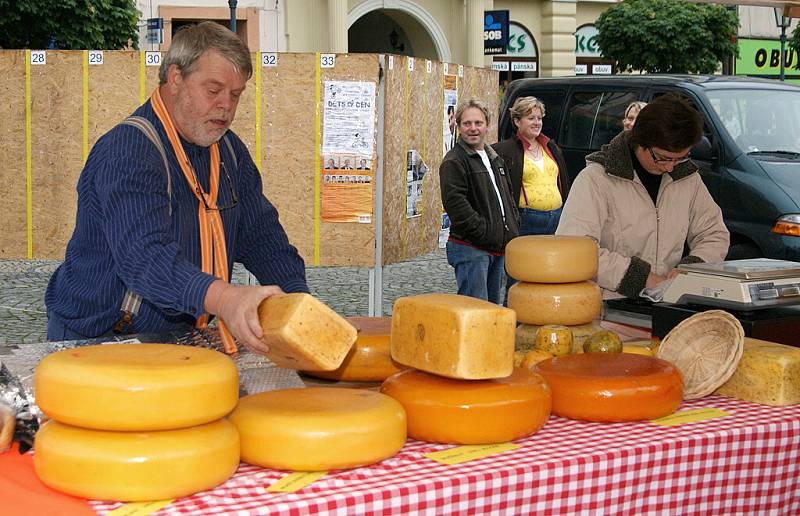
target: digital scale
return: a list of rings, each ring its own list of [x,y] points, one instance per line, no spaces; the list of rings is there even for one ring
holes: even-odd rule
[[[744,311],[760,310],[780,306],[800,304],[800,263],[788,261],[761,258],[713,263],[682,264],[678,266],[679,273],[664,293],[662,302],[684,305],[695,304]]]

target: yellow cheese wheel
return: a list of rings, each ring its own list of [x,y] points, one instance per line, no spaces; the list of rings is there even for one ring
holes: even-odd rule
[[[587,281],[596,276],[598,265],[598,244],[590,237],[545,235],[518,236],[507,244],[505,254],[505,267],[510,276],[520,281],[539,283],[563,283]]]
[[[391,338],[391,355],[394,360],[404,365],[443,376],[459,379],[484,379],[505,377],[512,373],[513,365],[515,318],[514,311],[483,300],[452,294],[428,294],[399,298],[393,308]]]
[[[271,296],[260,303],[258,313],[263,333],[262,341],[270,348],[266,356],[279,367],[310,371],[332,371],[339,367],[347,355],[356,339],[356,329],[342,317],[316,298],[307,293],[292,293]]]
[[[392,360],[390,350],[391,317],[348,317],[347,320],[357,329],[357,336],[356,341],[340,367],[333,371],[305,371],[305,373],[319,378],[344,381],[373,381],[382,381],[405,368]]]
[[[592,334],[605,329],[597,322],[593,322],[582,325],[566,326],[572,331],[573,341],[572,353],[583,353],[583,342]],[[539,325],[519,324],[516,329],[515,348],[517,351],[533,349],[540,326]]]
[[[234,409],[238,399],[238,373],[235,365],[229,357],[213,350],[170,344],[104,344],[67,349],[46,356],[38,365],[35,372],[35,393],[37,404],[46,415],[61,422],[91,429],[125,431],[146,431],[182,428],[207,423],[221,418]]]
[[[496,379],[471,381],[446,378],[411,369],[396,374],[385,381],[381,388],[382,392],[398,400],[407,412],[409,437],[426,442],[465,444],[480,444],[504,442],[524,437],[538,431],[545,423],[550,415],[551,403],[550,389],[542,377],[524,368],[514,368],[511,376]]]
[[[239,437],[235,427],[224,419],[203,425],[183,429],[148,432],[119,432],[83,429],[50,420],[41,427],[35,436],[34,455],[35,471],[44,484],[59,491],[86,498],[102,500],[133,501],[161,500],[185,496],[217,486],[234,474],[239,464]]]
[[[564,325],[581,325],[589,323],[600,316],[602,309],[602,296],[600,288],[593,282],[588,281],[576,283],[549,284],[541,283],[530,283],[520,282],[515,284],[509,289],[508,298],[508,307],[514,310],[518,321],[526,324],[535,325],[557,324]]]
[[[242,398],[229,419],[239,430],[241,438],[241,454],[244,462],[269,468],[308,471],[352,468],[378,462],[394,455],[402,448],[406,439],[406,416],[402,406],[390,397],[368,390],[319,387],[321,388],[288,389],[264,392]]]

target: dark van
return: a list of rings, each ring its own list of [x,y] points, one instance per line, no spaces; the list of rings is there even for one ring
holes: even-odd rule
[[[763,257],[800,261],[800,87],[772,80],[729,76],[688,75],[590,76],[515,80],[507,88],[501,110],[498,135],[501,140],[514,134],[509,109],[518,96],[534,96],[542,100],[546,109],[542,132],[556,141],[563,150],[570,176],[574,178],[584,168],[586,155],[598,149],[621,131],[624,111],[630,102],[639,100],[647,102],[664,93],[675,92],[687,97],[705,117],[704,139],[690,152],[711,194],[722,210],[726,224],[731,234],[731,246],[728,259]]]

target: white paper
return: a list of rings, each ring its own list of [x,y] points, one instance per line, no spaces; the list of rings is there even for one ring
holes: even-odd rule
[[[354,154],[371,158],[374,149],[375,101],[375,82],[336,81],[325,81],[324,88],[323,135],[322,154],[345,153]]]

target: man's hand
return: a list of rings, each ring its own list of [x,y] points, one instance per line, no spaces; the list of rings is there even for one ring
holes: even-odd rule
[[[270,296],[283,293],[282,289],[277,286],[247,286],[241,285],[235,286],[218,279],[210,285],[205,300],[205,307],[206,311],[219,317],[224,321],[237,340],[255,353],[266,354],[270,349],[261,341],[263,334],[257,311],[258,306],[262,301]]]
[[[650,273],[647,278],[645,288],[653,288],[666,279],[665,277]]]

